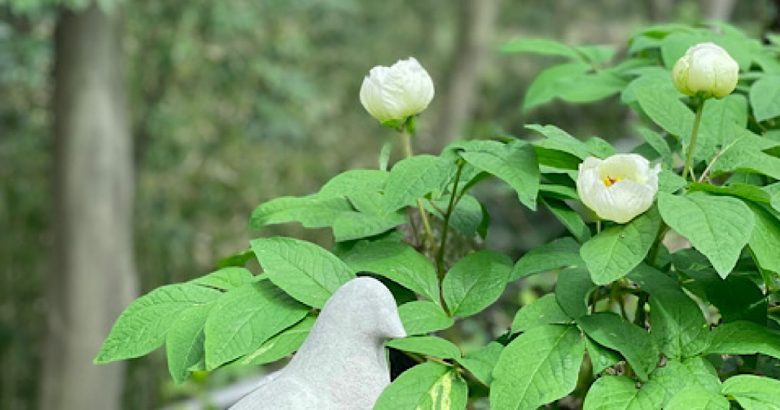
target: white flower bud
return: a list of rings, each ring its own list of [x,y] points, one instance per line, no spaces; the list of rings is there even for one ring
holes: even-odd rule
[[[434,94],[434,86],[431,77],[415,58],[411,57],[405,60],[399,60],[390,67],[380,66],[373,67],[364,79],[360,91],[360,100],[365,109],[375,118],[382,123],[390,121],[402,121],[425,110],[433,98]]]
[[[658,189],[658,174],[661,168],[657,165],[651,168],[648,160],[638,154],[616,154],[604,160],[593,157],[589,157],[579,165],[579,174],[577,180],[577,192],[582,202],[602,219],[609,220],[622,224],[631,220],[651,207]]]
[[[686,52],[676,63],[672,72],[673,81],[677,89],[684,94],[691,96],[701,93],[706,97],[714,96],[720,98],[727,96],[736,88],[739,74],[739,65],[722,47],[710,42],[693,45]]]

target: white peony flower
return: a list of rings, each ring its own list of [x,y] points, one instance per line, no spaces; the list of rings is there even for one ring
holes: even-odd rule
[[[657,165],[651,168],[648,160],[638,154],[616,154],[604,160],[593,157],[587,157],[579,166],[579,174],[577,180],[577,192],[582,202],[602,219],[609,220],[622,224],[631,220],[651,207],[658,189],[658,174],[661,168]]]
[[[405,60],[399,60],[390,67],[380,66],[373,67],[364,79],[360,91],[360,100],[365,109],[375,118],[382,123],[395,120],[404,120],[425,110],[433,98],[434,94],[434,86],[431,77],[415,58],[411,57]]]
[[[701,93],[706,97],[713,96],[720,98],[727,96],[734,90],[737,84],[739,73],[739,65],[722,47],[710,42],[693,45],[676,63],[672,72],[673,81],[677,89],[684,94],[691,96]]]

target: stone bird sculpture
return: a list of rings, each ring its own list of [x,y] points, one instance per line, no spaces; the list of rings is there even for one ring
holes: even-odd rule
[[[258,387],[230,408],[232,410],[370,410],[383,390],[391,382],[383,343],[388,339],[405,337],[406,333],[400,319],[394,298],[388,289],[378,280],[367,277],[359,277],[348,282],[340,287],[325,304],[308,337],[287,366],[263,379]]]

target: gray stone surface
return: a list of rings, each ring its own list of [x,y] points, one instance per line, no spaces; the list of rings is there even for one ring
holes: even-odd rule
[[[287,366],[263,379],[257,388],[234,405],[230,410],[252,410],[267,409],[290,410],[370,410],[378,397],[390,381],[384,345],[387,339],[404,337],[406,333],[400,320],[395,301],[390,292],[382,283],[372,278],[362,277],[351,280],[338,289],[326,303],[307,339]]]

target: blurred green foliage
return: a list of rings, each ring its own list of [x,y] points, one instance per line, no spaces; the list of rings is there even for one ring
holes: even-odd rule
[[[136,255],[143,291],[166,283],[183,281],[211,270],[213,261],[246,247],[251,236],[246,217],[255,205],[276,196],[309,194],[332,176],[348,168],[375,167],[378,151],[393,132],[379,128],[357,101],[360,80],[370,67],[414,54],[430,71],[439,93],[445,89],[450,60],[456,52],[457,10],[451,1],[284,0],[174,1],[139,0],[124,3],[127,90],[136,152]],[[86,0],[0,0],[0,409],[33,409],[44,329],[41,277],[49,265],[51,210],[51,92],[52,38],[58,3],[78,7]],[[555,59],[506,56],[489,52],[475,116],[466,134],[475,138],[502,132],[521,134],[525,122],[554,122],[578,136],[597,134],[614,142],[632,135],[623,121],[627,113],[612,100],[584,107],[554,103],[523,114],[519,109],[526,86],[538,71]],[[647,20],[647,2],[600,0],[589,3],[540,0],[512,1],[503,1],[492,42],[497,46],[514,37],[552,37],[572,44],[616,42]],[[542,212],[521,214],[501,204],[516,201],[508,191],[488,188],[480,192],[495,216],[489,240],[493,246],[519,254],[563,229]],[[168,377],[161,354],[131,363],[126,408],[150,409],[170,399],[161,395],[191,394],[192,385],[173,393],[163,386]],[[753,34],[766,24],[755,16],[771,16],[769,1],[740,1],[732,19]],[[483,342],[492,327],[507,327],[512,318],[499,306],[464,326],[467,334]],[[432,127],[441,102],[437,97],[420,125],[423,145],[437,145]],[[327,240],[324,234],[281,226],[268,231],[316,241]],[[697,20],[696,1],[680,1],[675,13],[685,20]],[[218,374],[201,383],[223,384],[228,376]],[[540,276],[533,286],[548,287],[550,282]],[[526,288],[521,298],[533,298]],[[519,304],[520,295],[506,303]]]

